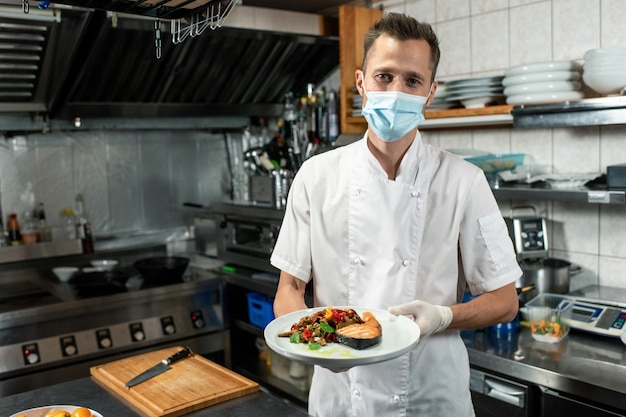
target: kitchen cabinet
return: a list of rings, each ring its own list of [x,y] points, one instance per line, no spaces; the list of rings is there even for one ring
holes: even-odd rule
[[[228,320],[230,328],[231,348],[231,368],[236,372],[258,382],[262,385],[273,390],[297,404],[304,406],[308,400],[309,379],[303,378],[292,378],[290,374],[291,361],[287,359],[274,354],[265,346],[259,344],[264,339],[263,329],[250,323],[247,299],[247,292],[258,292],[273,297],[278,283],[255,278],[251,275],[260,272],[237,267],[236,271],[225,274],[227,285],[227,299],[229,315]],[[307,295],[308,305],[312,305],[312,299]]]
[[[542,392],[542,417],[550,417],[560,415],[566,415],[569,417],[616,417],[625,415],[619,410],[608,410],[609,405],[592,403],[591,401],[566,395],[543,387]]]
[[[355,70],[360,69],[363,59],[363,38],[368,29],[384,15],[382,10],[343,5],[339,7],[339,32],[340,94],[340,106],[341,134],[363,134],[367,127],[364,117],[356,117],[352,115],[352,109],[353,97],[358,94],[355,90]]]

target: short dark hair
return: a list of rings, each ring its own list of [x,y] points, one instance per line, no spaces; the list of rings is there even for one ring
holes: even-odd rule
[[[434,80],[440,58],[439,41],[435,33],[430,24],[426,23],[420,22],[414,18],[402,13],[398,13],[390,12],[385,15],[369,29],[364,38],[364,56],[361,70],[365,71],[367,58],[370,50],[376,40],[383,34],[385,34],[393,38],[401,41],[412,40],[424,40],[429,44],[431,52],[430,67],[432,71],[432,82]]]

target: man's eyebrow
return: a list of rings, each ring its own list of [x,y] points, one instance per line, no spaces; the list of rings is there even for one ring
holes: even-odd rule
[[[414,71],[403,72],[405,71],[400,71],[400,74],[404,76],[408,76],[408,77],[417,79],[421,81],[422,81],[427,78],[422,74]],[[373,71],[375,73],[393,73],[397,74],[399,70],[392,68],[384,67],[380,67],[378,68],[374,68]]]

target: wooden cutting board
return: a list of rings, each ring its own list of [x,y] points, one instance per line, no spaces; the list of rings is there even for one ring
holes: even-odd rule
[[[149,417],[173,417],[180,416],[202,408],[258,391],[259,384],[196,354],[170,365],[171,369],[151,379],[127,389],[125,385],[130,379],[182,349],[184,347],[172,347],[119,360],[90,368],[90,372],[94,380]]]

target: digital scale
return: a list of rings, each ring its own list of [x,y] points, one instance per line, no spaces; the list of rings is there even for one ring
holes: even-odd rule
[[[571,314],[566,314],[562,319],[573,329],[615,338],[620,338],[626,327],[626,290],[620,288],[589,286],[567,295],[559,294],[542,294],[525,304],[530,307],[538,304],[533,304],[533,300],[548,299],[557,304],[548,306],[552,308],[558,308],[563,310],[570,309]]]
[[[620,337],[624,330],[626,322],[626,308],[618,306],[605,305],[589,300],[574,298],[572,308],[572,314],[564,320],[571,328],[607,336],[612,337]]]

